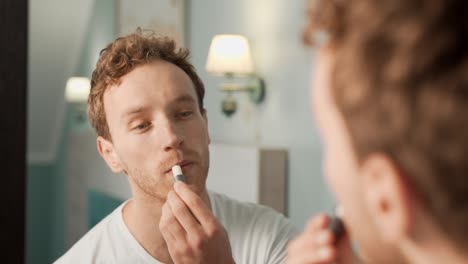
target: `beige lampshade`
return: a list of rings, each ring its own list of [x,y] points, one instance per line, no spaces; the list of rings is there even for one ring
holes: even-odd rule
[[[233,73],[234,74],[251,74],[255,72],[249,45],[247,38],[240,35],[216,35],[213,39],[210,46],[206,66],[206,71],[210,73],[219,74]]]
[[[90,90],[90,81],[88,78],[84,77],[72,77],[67,80],[65,95],[66,101],[71,102],[85,102],[87,101]]]

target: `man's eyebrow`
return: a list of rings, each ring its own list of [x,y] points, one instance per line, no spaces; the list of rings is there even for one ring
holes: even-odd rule
[[[151,107],[147,106],[136,106],[138,107],[134,107],[130,108],[121,115],[121,119],[123,119],[129,116],[142,113],[146,111]],[[171,104],[175,104],[187,102],[190,103],[196,103],[196,101],[192,96],[188,95],[181,95],[172,101]]]
[[[192,103],[196,103],[196,101],[192,96],[185,94],[187,95],[182,95],[178,97],[172,102],[173,104],[187,102]]]
[[[121,115],[121,119],[125,118],[125,117],[141,113],[147,111],[147,109],[150,107],[144,106],[136,106],[138,107],[134,107],[130,108],[125,112]]]

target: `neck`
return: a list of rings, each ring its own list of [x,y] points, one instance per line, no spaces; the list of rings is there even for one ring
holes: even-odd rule
[[[418,225],[419,230],[410,238],[406,239],[401,243],[402,249],[407,258],[408,263],[420,264],[455,263],[468,263],[468,254],[466,249],[456,244],[456,242],[447,237],[444,232],[433,223],[428,220],[428,218],[419,218]]]
[[[157,198],[132,188],[133,194],[133,199],[127,203],[123,209],[123,220],[133,236],[139,243],[149,254],[160,262],[165,263],[173,263],[168,250],[164,239],[159,229],[159,223],[164,202]],[[206,188],[200,196],[210,208],[209,198],[206,190]]]
[[[437,240],[439,241],[434,241],[425,247],[414,247],[407,251],[408,261],[410,263],[418,264],[422,264],[455,263],[468,263],[468,254],[464,252],[453,247],[451,243],[445,240]]]

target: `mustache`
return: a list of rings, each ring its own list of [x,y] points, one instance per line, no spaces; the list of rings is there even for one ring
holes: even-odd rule
[[[188,150],[184,151],[171,153],[170,155],[166,157],[159,163],[159,167],[163,173],[166,173],[171,170],[173,166],[180,163],[181,162],[192,162],[197,161],[199,156],[197,152]]]

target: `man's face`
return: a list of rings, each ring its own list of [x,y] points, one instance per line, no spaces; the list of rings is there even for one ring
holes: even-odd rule
[[[330,77],[334,59],[332,51],[323,49],[319,53],[313,78],[311,95],[312,109],[322,137],[324,156],[324,173],[329,184],[344,212],[344,219],[346,228],[357,245],[363,258],[375,263],[400,263],[400,255],[396,252],[394,247],[384,242],[381,237],[375,223],[379,219],[371,219],[369,212],[368,203],[365,202],[365,186],[362,181],[362,171],[352,147],[350,135],[343,119],[333,99],[330,82]]]
[[[172,189],[173,183],[172,166],[179,164],[191,189],[200,194],[205,190],[205,185],[209,164],[209,151],[208,146],[210,142],[207,127],[206,113],[200,111],[194,86],[188,75],[183,70],[168,62],[160,60],[136,68],[121,78],[121,84],[110,87],[104,94],[104,107],[112,142],[105,141],[111,146],[111,159],[105,159],[114,171],[124,170],[128,176],[134,191],[142,192],[164,202],[168,192]]]

